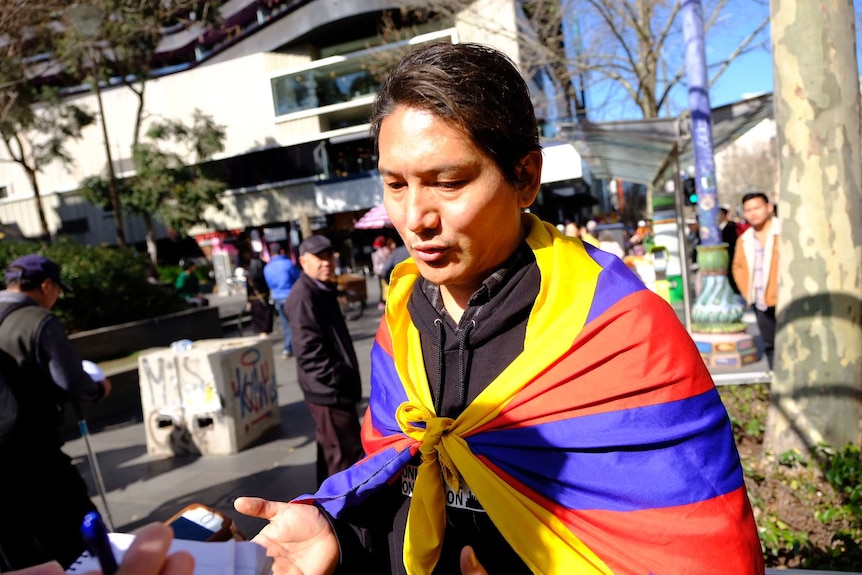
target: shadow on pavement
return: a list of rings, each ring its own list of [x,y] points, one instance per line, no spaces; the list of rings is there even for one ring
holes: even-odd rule
[[[288,501],[302,494],[312,492],[315,488],[315,464],[306,464],[295,466],[282,466],[245,476],[165,501],[151,513],[134,521],[116,526],[121,532],[133,532],[149,523],[165,521],[190,503],[201,503],[217,509],[234,520],[239,530],[249,538],[258,533],[267,522],[261,519],[244,516],[233,509],[233,501],[239,496],[252,496],[279,501]]]

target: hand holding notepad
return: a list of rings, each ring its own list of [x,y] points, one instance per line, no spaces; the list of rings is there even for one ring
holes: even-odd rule
[[[202,542],[176,539],[171,542],[170,553],[186,551],[192,555],[195,561],[194,575],[271,575],[272,559],[268,558],[264,547],[252,542],[231,540],[219,542]],[[110,533],[109,538],[116,560],[120,563],[136,535],[120,533]],[[99,562],[87,551],[65,572],[69,574],[82,574],[91,571],[100,571]]]

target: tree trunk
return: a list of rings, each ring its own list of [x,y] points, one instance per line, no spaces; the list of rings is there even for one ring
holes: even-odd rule
[[[781,226],[775,367],[766,435],[766,449],[775,456],[795,447],[804,451],[822,441],[835,447],[862,442],[862,259],[862,135],[860,131],[860,93],[857,69],[853,4],[846,0],[771,0],[775,87],[774,94],[780,156],[780,207]]]
[[[42,231],[42,241],[48,244],[52,242],[52,237],[48,225],[38,183],[37,173],[29,166],[22,163],[21,165],[23,166],[26,172],[32,188]]]

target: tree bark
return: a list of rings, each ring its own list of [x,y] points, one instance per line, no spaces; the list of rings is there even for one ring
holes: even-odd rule
[[[24,169],[30,182],[33,193],[42,232],[42,241],[49,245],[52,241],[52,235],[49,228],[38,183],[38,179],[36,169],[29,164],[25,155],[25,149],[20,137],[17,134],[10,137],[3,135],[2,139],[10,158]],[[17,149],[16,154],[9,140],[13,140]]]
[[[42,231],[42,241],[46,244],[50,244],[52,239],[45,212],[42,199],[39,188],[37,175],[36,171],[26,164],[20,164],[23,166],[26,172],[32,188]]]
[[[765,441],[768,452],[776,456],[790,449],[807,450],[821,441],[836,447],[862,443],[862,245],[862,134],[860,130],[860,94],[855,47],[854,5],[849,0],[771,0],[775,87],[774,91],[780,163],[780,189],[779,214],[781,221],[775,367]]]

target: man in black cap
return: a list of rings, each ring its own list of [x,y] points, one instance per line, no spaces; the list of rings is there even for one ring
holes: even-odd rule
[[[354,347],[337,299],[337,285],[331,281],[333,270],[333,251],[330,241],[323,235],[311,235],[300,244],[299,257],[302,273],[290,292],[285,308],[293,337],[293,343],[297,366],[298,381],[316,425],[317,455],[317,480],[319,485],[329,476],[350,466],[364,455],[361,443],[357,405],[361,397],[361,379]]]
[[[30,254],[13,261],[5,271],[6,290],[0,291],[0,367],[5,383],[12,389],[17,407],[17,415],[9,432],[0,442],[0,496],[4,497],[0,510],[0,570],[25,567],[53,559],[67,569],[86,548],[79,531],[84,514],[96,509],[89,497],[86,484],[61,448],[60,429],[66,402],[99,401],[110,393],[111,386],[107,378],[98,384],[83,370],[81,358],[70,342],[59,319],[50,311],[67,287],[60,279],[60,266],[39,254]],[[0,406],[5,410],[11,402]]]

